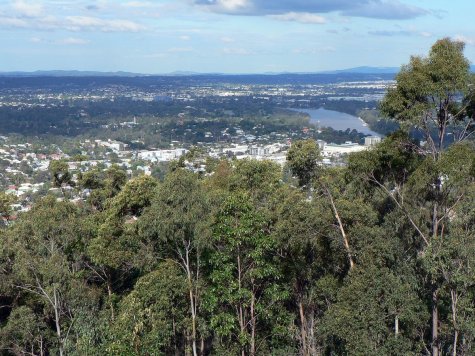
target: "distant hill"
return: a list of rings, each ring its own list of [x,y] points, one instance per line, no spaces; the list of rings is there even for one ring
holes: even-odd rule
[[[47,71],[41,70],[29,72],[22,71],[8,72],[0,72],[0,77],[190,77],[194,76],[209,77],[217,77],[221,76],[228,77],[247,77],[258,76],[256,77],[269,76],[285,77],[300,76],[343,75],[350,75],[362,76],[367,75],[372,76],[372,80],[375,80],[374,76],[382,75],[386,79],[398,73],[400,69],[399,67],[382,67],[361,66],[350,68],[330,71],[312,72],[268,72],[260,74],[252,74],[238,73],[234,74],[216,73],[203,73],[188,71],[179,71],[163,74],[146,74],[121,71],[111,72],[90,71],[68,70],[55,70]],[[475,64],[470,66],[470,71],[475,73]]]
[[[357,67],[339,70],[321,72],[319,73],[330,74],[352,73],[365,74],[396,74],[401,69],[398,67],[379,67],[359,66],[361,67]]]
[[[49,71],[37,70],[39,71],[27,72],[22,71],[10,72],[0,72],[0,76],[17,77],[129,77],[146,76],[146,74],[133,73],[121,71],[113,72],[87,71],[71,70],[53,70]]]

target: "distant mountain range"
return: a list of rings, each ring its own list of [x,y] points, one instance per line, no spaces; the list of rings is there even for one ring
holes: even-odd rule
[[[399,67],[379,67],[359,66],[361,67],[348,68],[348,69],[329,71],[321,72],[319,73],[330,74],[353,73],[366,74],[393,74],[397,73],[400,69]]]
[[[39,77],[43,76],[54,77],[82,77],[93,76],[116,77],[128,77],[147,76],[147,74],[134,73],[121,71],[113,72],[88,71],[70,70],[49,70],[51,71],[37,70],[39,71],[25,72],[27,71],[4,72],[0,72],[0,76],[25,77]]]
[[[45,76],[52,77],[134,77],[157,76],[189,76],[212,75],[224,75],[228,76],[239,75],[247,75],[244,73],[235,74],[215,73],[203,73],[187,71],[178,71],[165,74],[146,74],[121,71],[111,72],[90,71],[68,70],[56,70],[46,71],[41,70],[37,71],[29,72],[24,71],[6,72],[0,72],[0,76],[7,77],[41,77]],[[379,67],[361,66],[357,67],[339,70],[314,72],[278,72],[264,73],[260,75],[290,75],[294,74],[305,75],[319,74],[326,75],[351,74],[395,74],[399,72],[400,68],[398,67]],[[470,66],[471,71],[475,73],[475,65]]]

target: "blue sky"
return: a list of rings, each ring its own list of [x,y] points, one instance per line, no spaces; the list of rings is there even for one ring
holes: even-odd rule
[[[165,73],[179,71],[242,73],[283,72],[312,72],[362,66],[399,66],[408,61],[410,54],[424,55],[438,38],[449,37],[466,41],[466,56],[475,63],[475,28],[472,17],[475,12],[475,1],[471,0],[253,0],[102,0],[95,1],[79,0],[0,0],[0,71],[67,70],[129,71],[143,73]]]

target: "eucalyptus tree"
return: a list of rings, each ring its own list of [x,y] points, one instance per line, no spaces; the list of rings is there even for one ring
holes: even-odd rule
[[[82,239],[81,216],[79,210],[73,205],[67,202],[58,202],[52,197],[47,197],[37,203],[29,213],[21,218],[6,235],[11,261],[11,284],[19,293],[16,300],[18,304],[10,316],[5,332],[15,325],[13,318],[22,318],[24,322],[30,319],[32,324],[17,332],[28,332],[31,336],[28,344],[34,349],[45,352],[45,345],[49,346],[48,350],[64,355],[68,347],[75,342],[74,337],[75,322],[80,314],[89,312],[97,301],[94,295],[94,290],[87,285],[85,280],[81,277],[83,270],[81,251]],[[51,330],[50,334],[44,330]],[[14,338],[24,336],[18,335]]]
[[[253,205],[248,193],[238,192],[227,197],[220,208],[213,223],[211,243],[207,252],[209,272],[206,299],[206,306],[211,315],[210,324],[214,332],[219,353],[228,350],[236,354],[255,355],[275,351],[287,339],[292,338],[288,331],[290,324],[289,314],[283,307],[289,296],[288,286],[283,282],[284,273],[277,254],[277,240],[269,231],[269,222],[264,214]]]
[[[338,253],[334,253],[330,237],[334,215],[318,201],[310,201],[300,189],[284,186],[279,189],[273,194],[268,207],[272,224],[272,235],[275,240],[279,266],[284,272],[284,280],[291,292],[289,309],[293,314],[298,331],[295,336],[299,344],[299,350],[302,355],[311,355],[318,354],[322,348],[322,335],[320,331],[320,321],[327,309],[328,301],[332,300],[339,283],[335,271],[346,262],[338,258]]]
[[[414,262],[420,286],[424,286],[420,293],[430,307],[431,317],[431,338],[428,344],[432,354],[437,355],[451,350],[456,354],[461,345],[459,337],[462,329],[456,329],[457,310],[454,300],[462,300],[462,296],[470,295],[471,285],[455,286],[451,269],[458,268],[457,276],[462,279],[470,280],[471,276],[465,266],[471,265],[470,254],[460,253],[456,260],[448,261],[446,256],[455,256],[454,250],[461,244],[462,239],[470,247],[470,233],[463,233],[457,227],[458,218],[463,219],[471,213],[459,209],[473,201],[473,178],[471,174],[472,164],[475,151],[472,144],[466,143],[455,144],[437,154],[437,160],[432,155],[426,156],[416,145],[403,135],[399,133],[390,137],[373,150],[354,155],[350,158],[348,171],[358,189],[364,189],[372,198],[379,196],[382,203],[379,208],[385,220],[394,215],[400,216],[393,223],[401,242],[406,245],[406,259]],[[464,345],[470,342],[470,333],[464,333]],[[453,304],[452,321],[446,311]],[[455,335],[450,339],[447,335],[448,328]],[[451,294],[449,286],[453,286]]]
[[[205,335],[203,322],[200,326],[201,307],[203,256],[203,246],[208,235],[208,219],[210,208],[207,202],[206,192],[202,182],[196,174],[183,169],[177,169],[168,174],[164,181],[159,187],[158,192],[151,205],[145,212],[139,224],[140,236],[152,246],[157,259],[168,259],[173,261],[179,266],[186,279],[190,318],[189,326],[192,352],[194,356],[198,355],[198,342],[200,341],[202,355],[205,347]]]
[[[72,175],[69,171],[69,167],[66,161],[62,160],[52,160],[49,166],[49,169],[52,179],[53,186],[60,187],[64,184],[71,183],[72,179]]]
[[[311,139],[306,140],[299,140],[294,142],[290,148],[287,155],[287,160],[292,173],[297,177],[300,186],[307,186],[315,177],[317,173],[318,163],[321,159],[319,148],[315,140]]]
[[[381,104],[381,111],[384,115],[422,130],[426,139],[426,145],[419,151],[427,158],[415,174],[412,180],[411,196],[420,198],[412,200],[412,208],[404,201],[401,189],[389,191],[384,183],[373,179],[391,197],[393,201],[405,214],[413,226],[421,240],[420,253],[425,255],[429,252],[437,255],[441,251],[433,248],[444,236],[450,223],[450,217],[455,207],[466,196],[461,186],[455,187],[444,183],[452,179],[445,171],[447,160],[444,156],[445,141],[448,134],[453,135],[455,141],[460,142],[464,140],[474,132],[473,99],[473,77],[470,73],[469,60],[463,55],[464,43],[446,38],[436,41],[427,57],[411,57],[409,64],[404,66],[396,78],[396,86],[390,89]],[[439,323],[439,285],[435,279],[431,283],[432,335],[432,354],[436,356],[440,354]],[[424,220],[417,216],[425,213]],[[461,164],[467,158],[457,157],[462,160]]]
[[[473,100],[474,88],[473,77],[470,73],[470,63],[463,53],[465,43],[445,38],[436,42],[432,47],[427,57],[412,56],[409,63],[403,67],[396,77],[396,86],[389,89],[381,104],[381,111],[383,115],[394,119],[409,126],[413,126],[422,130],[425,136],[430,154],[437,159],[444,147],[444,141],[448,134],[454,135],[454,141],[461,141],[474,132]],[[436,135],[432,134],[435,129]]]
[[[105,210],[91,217],[92,237],[86,243],[86,251],[88,259],[86,263],[92,273],[91,280],[106,287],[111,314],[111,320],[115,319],[115,291],[120,290],[123,285],[131,282],[128,278],[133,274],[132,271],[142,268],[142,257],[139,257],[141,246],[136,229],[136,220],[140,218],[145,208],[151,204],[152,199],[155,195],[158,182],[154,178],[143,175],[129,181],[116,196],[106,201]]]
[[[138,279],[133,289],[119,304],[118,315],[110,330],[112,337],[105,349],[108,354],[117,355],[168,355],[172,354],[181,355],[186,354],[186,341],[188,320],[187,315],[188,304],[187,299],[188,288],[186,279],[179,267],[174,261],[167,260],[158,264],[157,268]]]

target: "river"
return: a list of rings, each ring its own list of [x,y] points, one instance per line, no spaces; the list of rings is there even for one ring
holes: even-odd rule
[[[371,135],[380,137],[381,135],[369,129],[369,128],[364,121],[357,117],[348,114],[330,110],[320,108],[318,109],[291,109],[291,110],[299,112],[308,114],[310,117],[310,122],[318,127],[330,127],[336,130],[345,130],[349,128],[351,130],[355,129],[357,131],[367,135]]]

